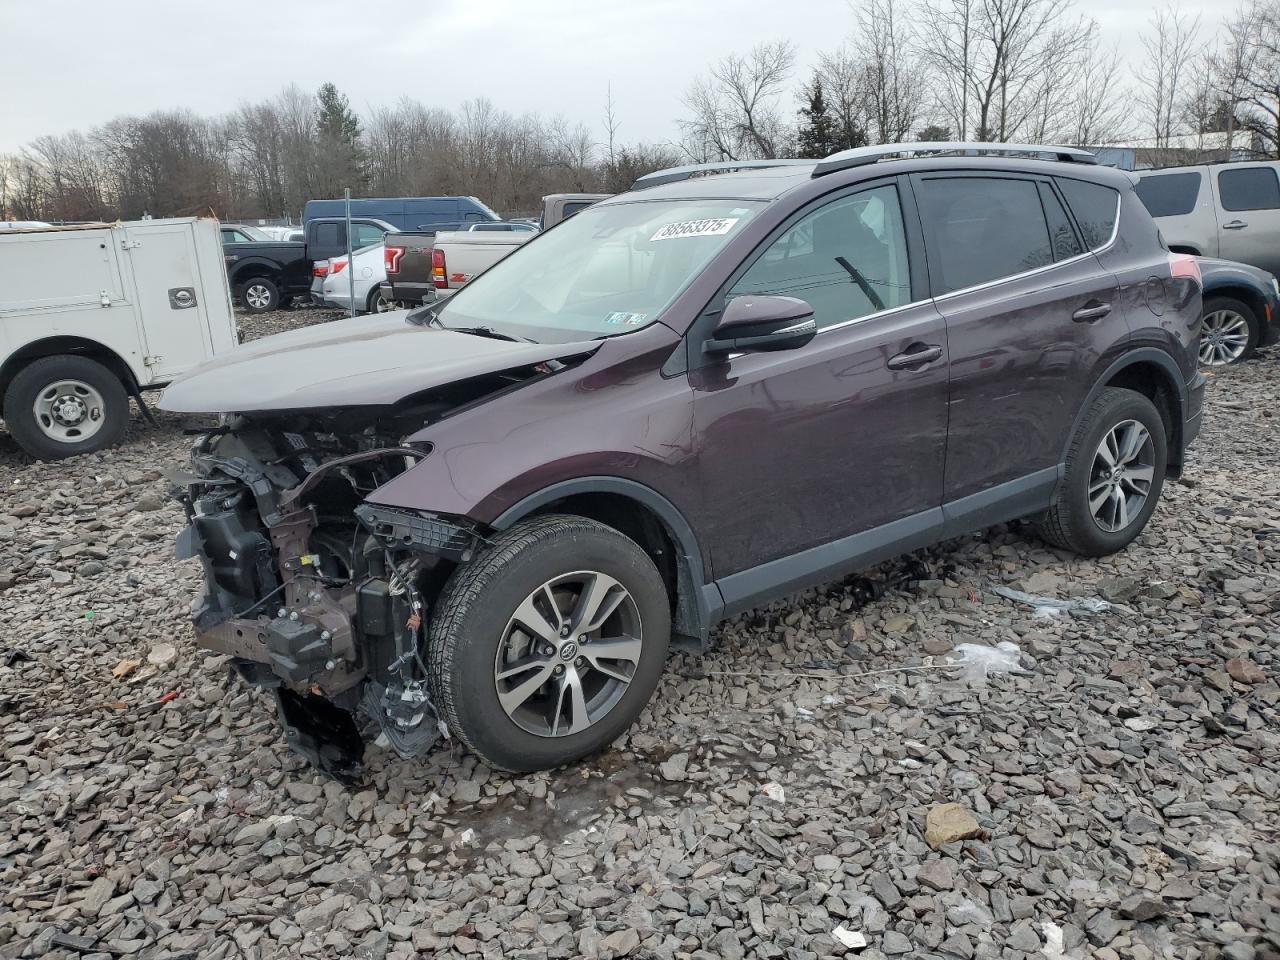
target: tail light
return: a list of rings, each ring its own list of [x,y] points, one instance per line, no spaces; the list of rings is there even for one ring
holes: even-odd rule
[[[444,252],[437,248],[432,250],[432,254],[431,258],[432,266],[431,272],[434,285],[437,289],[447,289],[447,285],[446,264]]]
[[[329,273],[333,275],[340,273],[343,269],[347,267],[348,263],[347,259],[330,260]]]
[[[1179,253],[1170,253],[1169,258],[1172,279],[1182,278],[1193,279],[1197,284],[1202,285],[1202,276],[1200,267],[1196,258],[1192,255]]]
[[[389,275],[398,274],[400,262],[407,248],[394,246],[384,246],[384,260],[385,272]]]
[[[328,276],[329,268],[327,263],[317,263],[313,265],[312,273],[313,277],[317,277],[322,278]]]

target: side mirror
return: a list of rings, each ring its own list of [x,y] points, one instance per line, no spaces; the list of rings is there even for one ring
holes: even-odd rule
[[[754,351],[770,352],[794,349],[804,346],[816,335],[817,329],[812,306],[802,299],[770,295],[736,297],[728,301],[710,339],[704,341],[703,350],[709,354]]]

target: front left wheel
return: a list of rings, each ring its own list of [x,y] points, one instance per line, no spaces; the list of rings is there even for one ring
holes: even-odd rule
[[[129,402],[125,388],[117,376],[101,364],[85,356],[57,355],[38,359],[21,369],[9,384],[4,396],[3,415],[12,437],[27,452],[42,460],[55,460],[99,450],[117,442],[125,431],[129,418]]]
[[[432,700],[452,734],[489,766],[515,772],[549,769],[595,753],[619,737],[638,717],[657,685],[664,665],[670,634],[670,604],[662,578],[648,555],[632,540],[604,524],[574,516],[544,516],[514,526],[454,573],[437,602],[428,644]]]
[[[245,283],[241,291],[241,300],[245,310],[249,313],[254,314],[262,313],[277,309],[280,301],[280,295],[276,284],[270,279],[259,277],[251,279]]]

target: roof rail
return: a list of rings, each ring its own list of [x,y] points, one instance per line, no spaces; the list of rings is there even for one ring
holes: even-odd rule
[[[639,178],[629,188],[633,190],[686,180],[700,174],[726,173],[737,170],[806,165],[812,165],[814,161],[810,160],[782,159],[770,160],[741,160],[689,165],[656,171]]]
[[[1097,164],[1097,158],[1087,150],[1068,147],[1026,144],[973,142],[942,142],[895,143],[856,148],[836,153],[817,163],[811,176],[817,177],[843,169],[872,164],[884,159],[925,154],[952,154],[964,156],[998,155],[1003,156],[1027,156],[1074,163]]]

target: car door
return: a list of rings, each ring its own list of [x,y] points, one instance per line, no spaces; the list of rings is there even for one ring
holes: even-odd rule
[[[923,173],[912,177],[925,233],[935,304],[945,319],[950,353],[949,421],[944,493],[949,522],[963,528],[1006,518],[1019,501],[1038,507],[1056,484],[1056,468],[1101,354],[1128,334],[1116,280],[1085,247],[1112,243],[1119,197],[1113,189],[1094,184],[1081,184],[1077,206],[1090,209],[1087,223],[1073,222],[1051,178],[1002,173]]]
[[[1219,253],[1220,258],[1251,264],[1275,274],[1280,272],[1280,185],[1274,165],[1225,167],[1216,171],[1215,191],[1219,207],[1220,236]]]
[[[926,297],[919,235],[907,231],[915,216],[902,183],[891,179],[820,201],[793,216],[745,263],[690,331],[700,345],[728,300],[741,295],[770,294],[802,298],[812,305],[820,332],[804,347],[786,352],[737,354],[691,366],[696,445],[703,498],[703,530],[727,610],[739,609],[778,577],[778,565],[803,552],[794,585],[831,566],[867,542],[847,539],[876,529],[887,530],[886,542],[902,530],[887,526],[905,519],[914,531],[938,518],[946,431],[947,351],[943,321]]]

